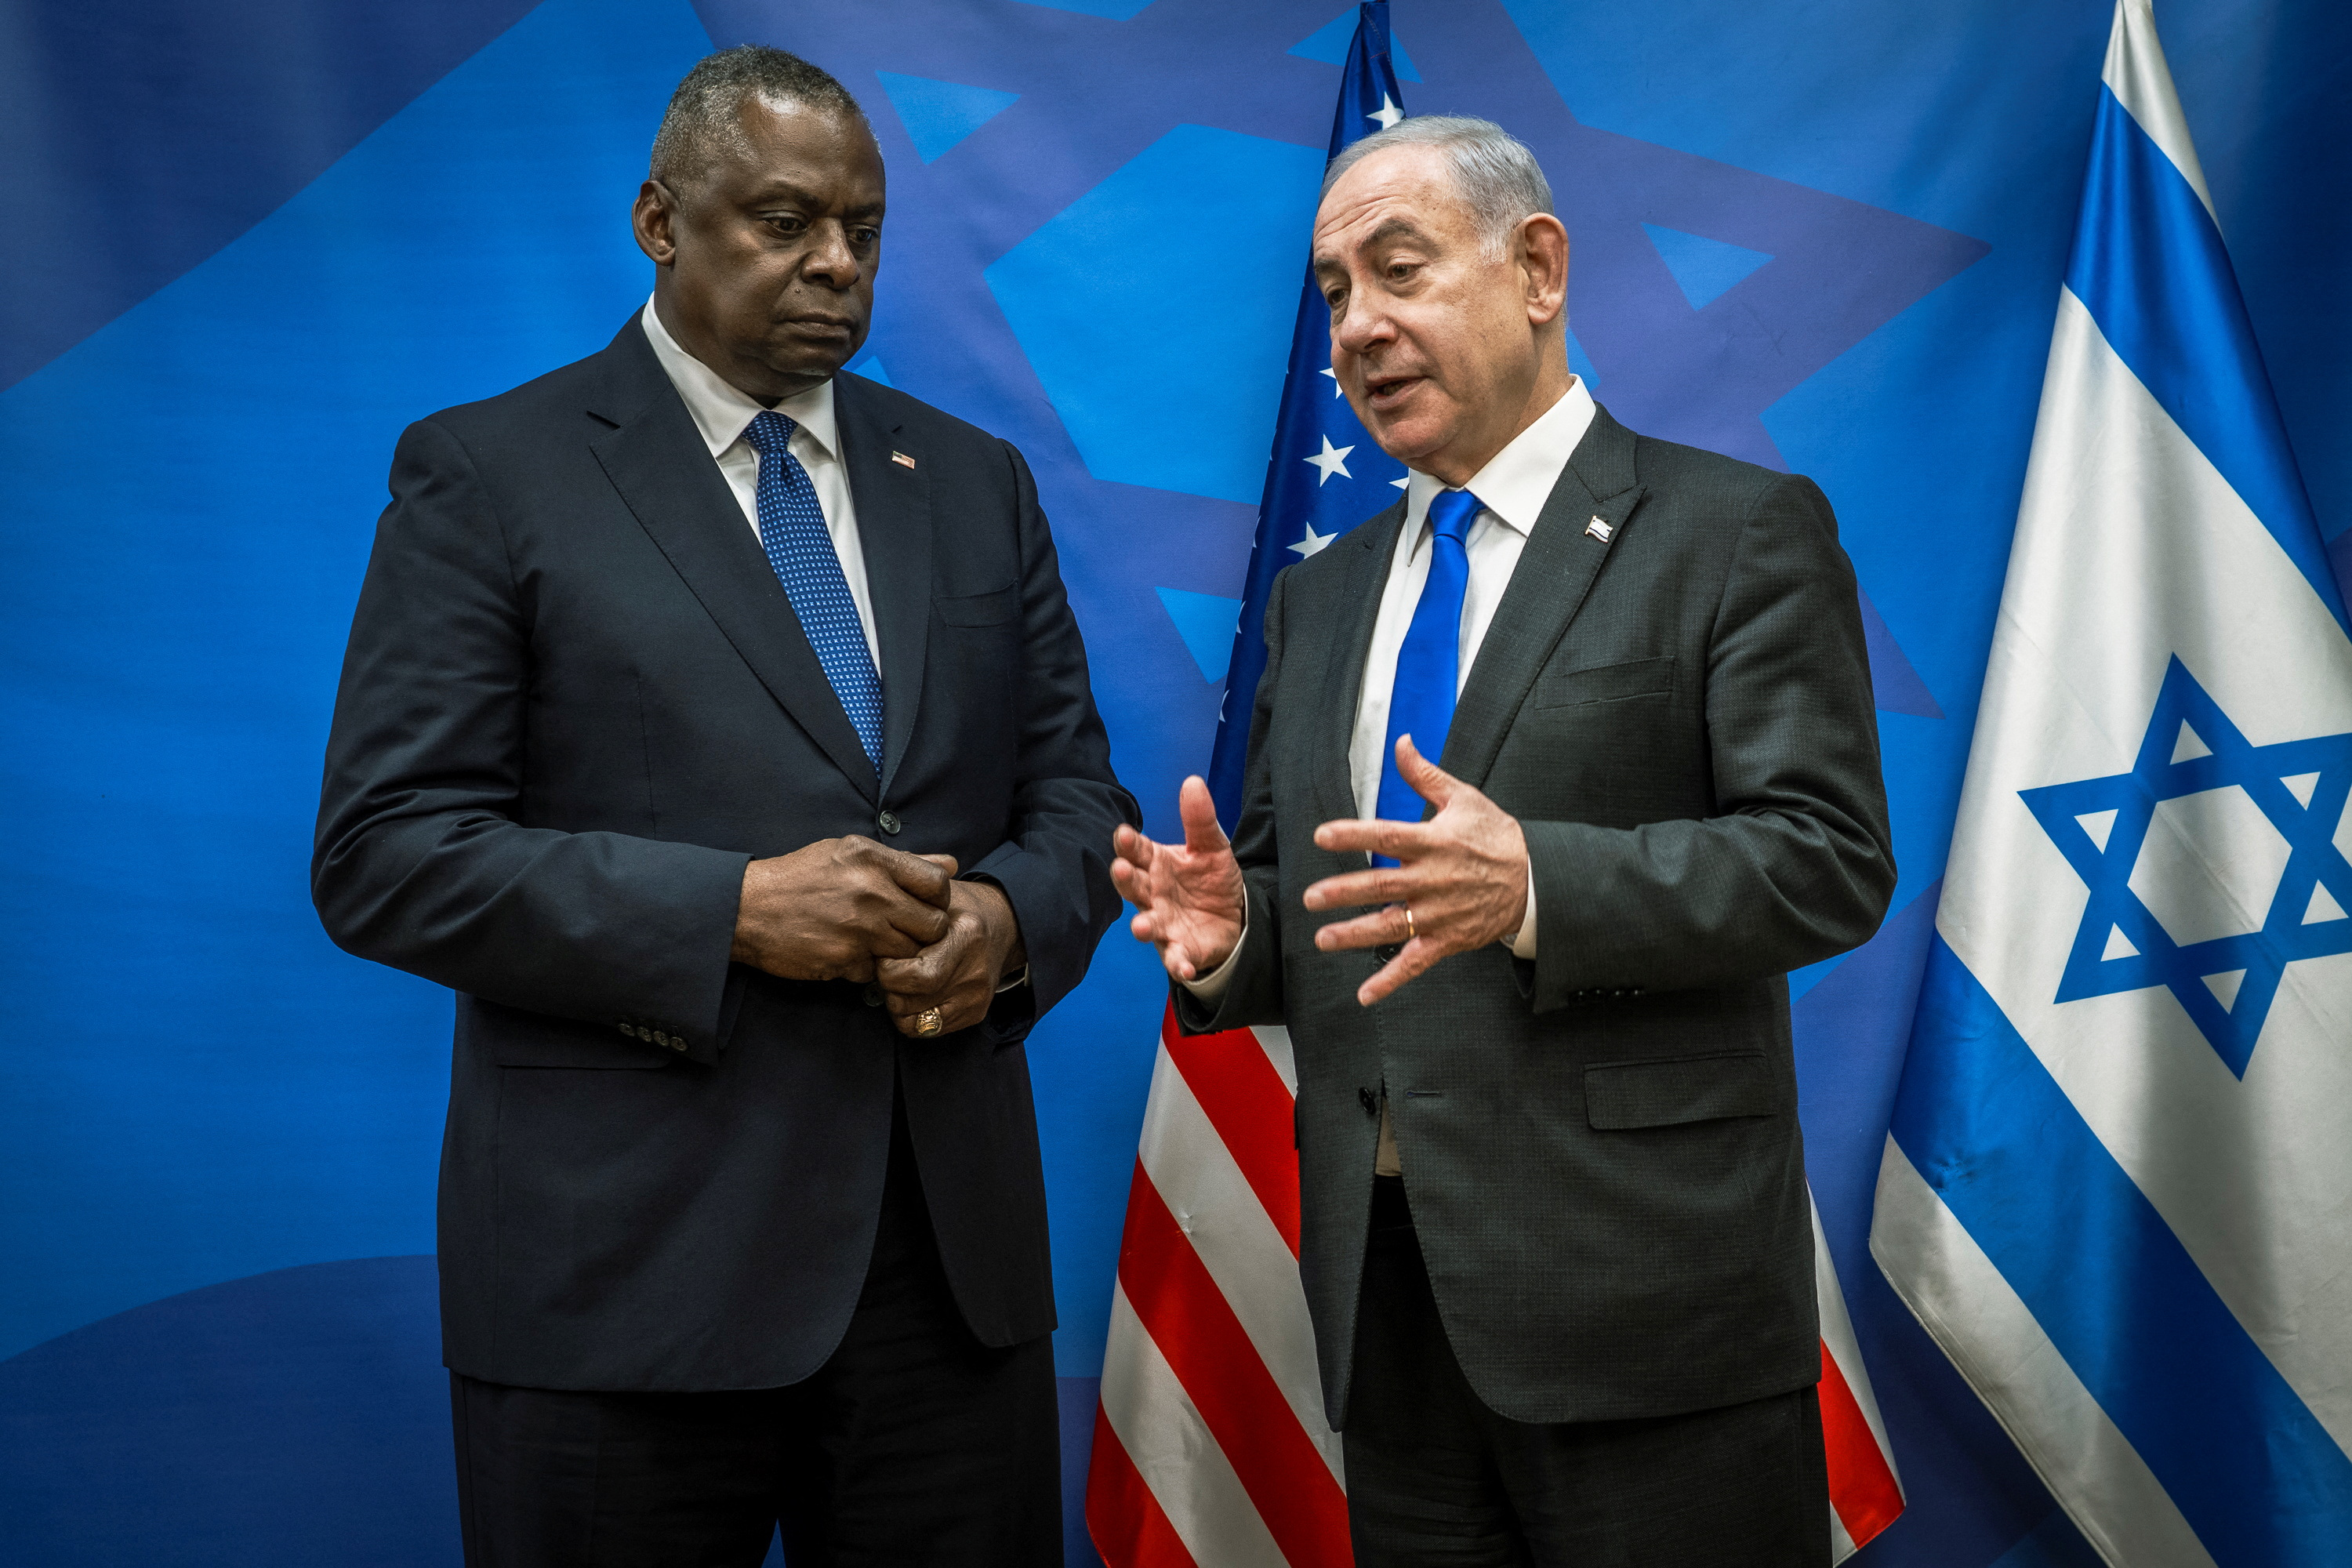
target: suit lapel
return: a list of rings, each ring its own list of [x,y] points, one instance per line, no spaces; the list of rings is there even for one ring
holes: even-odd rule
[[[1598,406],[1592,421],[1564,468],[1532,531],[1476,656],[1449,731],[1441,767],[1475,786],[1482,788],[1506,733],[1537,677],[1581,606],[1609,553],[1622,545],[1622,535],[1645,492],[1636,482],[1633,435]],[[1611,535],[1605,542],[1589,531],[1597,518]]]
[[[1314,725],[1318,788],[1326,820],[1360,816],[1350,766],[1350,751],[1369,651],[1397,537],[1407,509],[1402,500],[1358,526],[1328,548],[1346,551],[1347,568],[1335,592],[1339,595],[1322,689],[1334,699]]]
[[[835,378],[835,419],[853,496],[880,650],[885,716],[885,749],[881,781],[885,797],[911,737],[922,693],[931,604],[933,531],[929,473],[894,461],[890,437],[898,428],[859,377],[844,374]]]
[[[634,321],[607,351],[614,370],[606,392],[590,412],[615,427],[590,440],[593,453],[625,502],[771,694],[851,780],[872,797],[877,788],[876,773],[782,586],[686,408]]]

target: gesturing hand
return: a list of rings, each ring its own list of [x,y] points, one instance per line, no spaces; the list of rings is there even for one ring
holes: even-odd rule
[[[1206,783],[1197,775],[1187,778],[1180,790],[1179,811],[1185,836],[1182,845],[1160,845],[1125,825],[1116,829],[1111,873],[1117,889],[1138,908],[1129,928],[1137,939],[1155,945],[1169,973],[1179,981],[1192,981],[1223,964],[1240,940],[1245,908],[1242,872],[1221,827]]]
[[[955,881],[950,888],[951,907],[946,934],[910,957],[879,959],[874,968],[894,1025],[908,1037],[925,1037],[917,1021],[925,1011],[937,1007],[942,1016],[940,1033],[950,1033],[977,1024],[987,1015],[1003,975],[1025,963],[1024,947],[1011,903],[1000,888],[986,882]]]
[[[746,867],[731,957],[788,980],[871,982],[877,958],[908,958],[948,934],[955,861],[951,857],[907,855],[857,835],[816,842],[783,856],[751,861]]]
[[[1315,935],[1318,948],[1328,952],[1402,942],[1402,951],[1360,987],[1358,1001],[1368,1006],[1386,997],[1448,955],[1475,949],[1516,933],[1526,913],[1529,868],[1525,838],[1517,821],[1476,790],[1423,758],[1405,735],[1395,746],[1401,776],[1439,811],[1422,824],[1361,819],[1328,821],[1315,831],[1318,847],[1331,851],[1363,850],[1391,857],[1402,864],[1323,879],[1305,889],[1304,903],[1312,911],[1383,902],[1384,909],[1324,926]]]

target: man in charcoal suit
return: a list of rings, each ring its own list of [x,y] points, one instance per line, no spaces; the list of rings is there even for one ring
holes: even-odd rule
[[[703,60],[671,101],[634,216],[656,290],[604,351],[511,392],[423,420],[405,433],[353,628],[330,745],[313,876],[318,908],[338,942],[460,993],[440,1199],[440,1261],[467,1560],[473,1564],[758,1564],[781,1523],[792,1562],[1056,1563],[1062,1555],[1045,1212],[1023,1037],[1079,979],[1118,904],[1107,871],[1112,828],[1138,816],[1114,777],[1049,531],[1017,451],[915,399],[839,371],[866,338],[885,209],[884,168],[865,117],[837,81],[784,52],[746,47]]]
[[[1857,594],[1827,502],[1809,481],[1629,432],[1593,402],[1565,358],[1566,236],[1532,155],[1490,123],[1433,116],[1360,140],[1331,164],[1315,228],[1313,265],[1330,307],[1335,374],[1376,441],[1412,469],[1405,499],[1277,578],[1269,603],[1243,816],[1229,846],[1200,780],[1183,786],[1181,846],[1119,828],[1113,873],[1171,973],[1185,1028],[1286,1023],[1297,1056],[1303,1272],[1330,1420],[1342,1431],[1354,1546],[1360,1563],[1780,1566],[1826,1563],[1829,1539],[1811,1233],[1796,1110],[1785,973],[1862,942],[1881,920],[1894,879]]]

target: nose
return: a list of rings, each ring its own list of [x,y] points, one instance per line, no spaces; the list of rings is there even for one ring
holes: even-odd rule
[[[848,289],[858,280],[862,265],[846,237],[845,226],[838,222],[824,222],[816,226],[810,248],[803,261],[803,275],[836,290]]]
[[[1332,323],[1331,335],[1335,348],[1343,353],[1356,355],[1393,336],[1393,329],[1374,293],[1361,289],[1352,290],[1339,318]]]

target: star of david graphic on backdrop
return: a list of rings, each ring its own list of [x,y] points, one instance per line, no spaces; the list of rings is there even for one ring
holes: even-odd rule
[[[2089,899],[2056,994],[2060,1003],[2159,986],[2168,989],[2232,1072],[2242,1078],[2289,963],[2352,951],[2352,868],[2346,856],[2345,807],[2352,787],[2352,732],[2255,746],[2176,658],[2170,661],[2133,768],[2125,773],[2021,791],[2020,796],[2089,889]]]
[[[693,0],[716,46],[761,42],[798,51],[834,73],[866,103],[889,170],[890,207],[873,337],[854,366],[979,424],[1019,447],[1034,469],[1096,667],[1097,697],[1121,745],[1120,770],[1146,802],[1164,799],[1205,759],[1223,693],[1223,659],[1256,522],[1263,458],[1210,471],[1186,426],[1247,415],[1270,435],[1339,68],[1302,47],[1354,10],[1340,0],[1273,0],[1244,9],[1198,1],[880,0],[833,8],[774,0]],[[1768,406],[1988,251],[1984,242],[1894,212],[1579,122],[1498,0],[1460,0],[1419,30],[1405,17],[1407,106],[1493,117],[1528,142],[1549,170],[1576,247],[1570,304],[1579,364],[1611,411],[1636,430],[1786,468],[1760,417]],[[1234,328],[1217,279],[1245,245],[1278,262],[1273,318],[1223,351],[1262,357],[1263,391],[1191,381],[1214,357],[1200,340]],[[1942,712],[1865,595],[1863,610],[1881,708],[1935,718]],[[1664,229],[1745,258],[1710,280],[1660,250]],[[1366,517],[1394,500],[1392,462],[1360,464]]]

